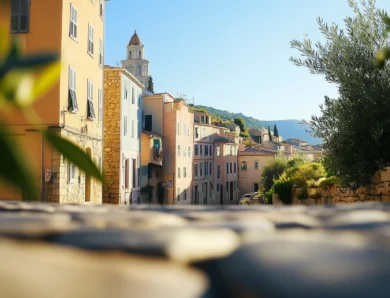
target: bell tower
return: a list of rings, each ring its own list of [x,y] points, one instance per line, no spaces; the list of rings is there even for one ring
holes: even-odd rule
[[[149,60],[145,59],[144,52],[144,46],[141,41],[136,31],[135,31],[130,40],[127,46],[126,60],[121,61],[122,63],[122,68],[124,68],[136,77],[145,87],[147,89],[150,76],[149,71]]]

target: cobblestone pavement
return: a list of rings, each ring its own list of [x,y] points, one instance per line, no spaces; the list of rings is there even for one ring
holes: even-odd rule
[[[144,206],[132,207],[80,205],[62,205],[0,201],[0,298],[13,297],[65,298],[72,297],[101,298],[110,297],[206,298],[299,297],[354,297],[390,297],[390,205],[377,203],[311,207],[295,206],[228,206],[220,207],[176,206],[167,208],[156,206]]]

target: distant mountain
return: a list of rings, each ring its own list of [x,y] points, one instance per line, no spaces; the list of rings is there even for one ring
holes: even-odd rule
[[[306,125],[300,123],[302,122],[298,120],[286,120],[264,121],[251,117],[249,117],[241,113],[233,113],[226,111],[205,106],[200,105],[196,105],[196,108],[202,108],[206,109],[209,113],[221,118],[225,120],[231,120],[237,117],[241,117],[244,119],[245,123],[248,128],[268,128],[269,125],[272,130],[275,123],[278,128],[279,133],[283,138],[283,140],[290,138],[297,138],[305,140],[312,145],[322,144],[322,140],[318,138],[312,137],[309,133],[305,132],[310,128]]]

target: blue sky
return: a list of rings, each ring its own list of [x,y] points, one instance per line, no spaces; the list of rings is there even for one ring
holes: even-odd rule
[[[319,16],[329,22],[334,22],[342,26],[342,18],[352,14],[346,0],[151,0],[147,1],[113,0],[106,3],[105,60],[105,64],[114,65],[124,59],[126,54],[126,46],[135,28],[145,46],[145,57],[150,60],[150,72],[153,77],[155,92],[168,92],[175,96],[183,93],[189,98],[195,98],[195,104],[211,106],[233,112],[239,112],[263,120],[296,119],[308,119],[313,114],[319,114],[319,106],[323,101],[324,95],[337,96],[336,88],[325,81],[323,77],[310,74],[307,69],[294,66],[289,60],[290,55],[297,56],[298,52],[290,49],[289,42],[293,39],[302,39],[305,33],[314,41],[322,40],[315,20]],[[390,12],[390,4],[388,0],[377,0],[377,6]]]

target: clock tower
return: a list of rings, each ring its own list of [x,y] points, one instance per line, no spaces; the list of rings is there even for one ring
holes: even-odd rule
[[[149,78],[150,78],[149,71],[149,62],[144,56],[144,46],[141,41],[138,35],[135,31],[130,40],[127,46],[127,51],[126,55],[127,59],[122,61],[122,68],[124,68],[136,77],[145,87],[145,90],[148,86]]]

